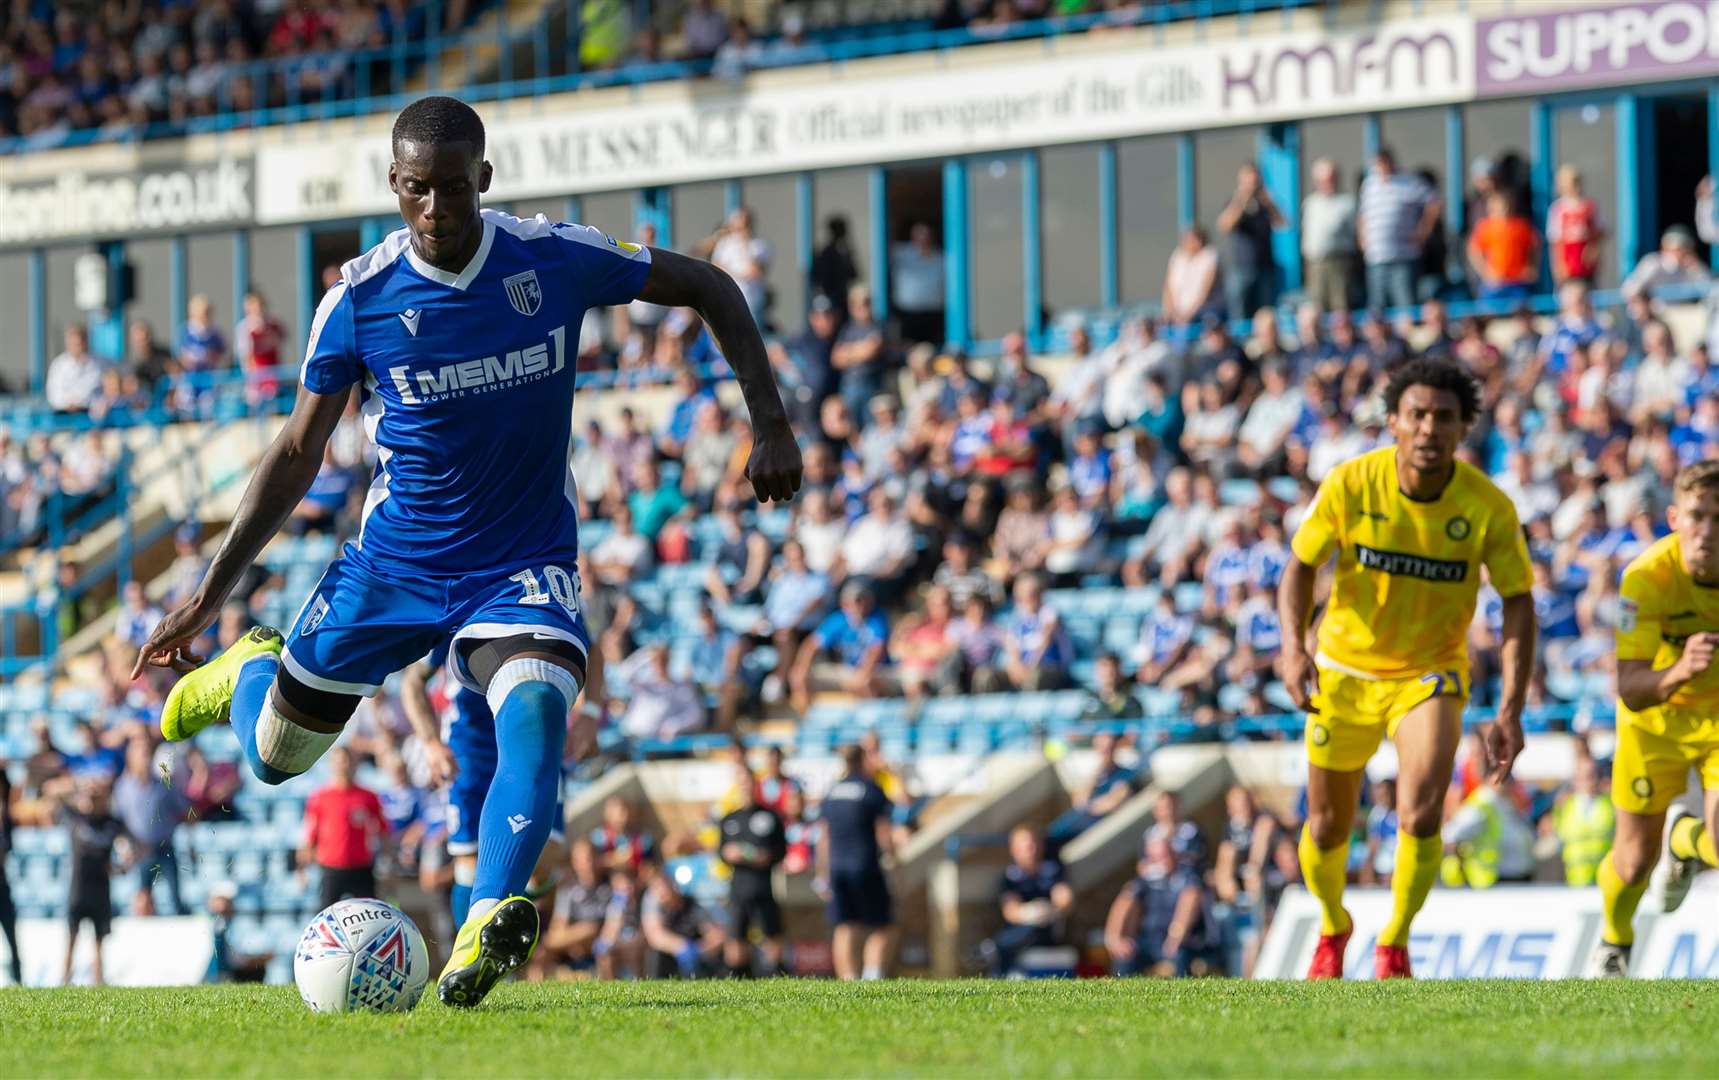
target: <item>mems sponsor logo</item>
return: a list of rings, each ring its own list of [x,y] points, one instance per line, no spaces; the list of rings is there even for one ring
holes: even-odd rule
[[[1444,560],[1371,548],[1363,545],[1356,545],[1357,561],[1361,567],[1393,575],[1413,577],[1432,582],[1451,583],[1464,581],[1468,573],[1468,564],[1462,561]]]
[[[553,328],[547,341],[524,349],[441,366],[432,370],[414,370],[410,364],[390,367],[388,372],[402,402],[408,404],[431,404],[452,398],[507,389],[546,378],[565,369],[565,325]]]

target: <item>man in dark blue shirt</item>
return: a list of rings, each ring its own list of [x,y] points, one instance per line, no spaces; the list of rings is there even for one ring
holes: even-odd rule
[[[1041,841],[1033,828],[1023,825],[1010,832],[1009,845],[1011,861],[1001,877],[998,888],[998,900],[1005,926],[982,948],[992,977],[1005,977],[1013,968],[1020,953],[1031,948],[1061,944],[1066,918],[1074,903],[1074,892],[1066,882],[1059,862],[1044,857]]]
[[[1105,943],[1117,976],[1151,973],[1185,976],[1207,947],[1203,889],[1197,874],[1179,865],[1167,838],[1154,836],[1147,841],[1146,853],[1139,866],[1140,876],[1127,884],[1112,905],[1106,924]]]
[[[884,976],[893,946],[893,903],[881,862],[884,854],[893,854],[890,827],[893,805],[865,768],[865,754],[859,746],[848,746],[843,753],[846,772],[825,797],[820,811],[825,833],[819,852],[832,935],[833,962],[839,979],[878,979]]]

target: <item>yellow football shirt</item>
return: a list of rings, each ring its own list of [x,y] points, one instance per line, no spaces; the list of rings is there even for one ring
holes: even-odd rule
[[[1675,533],[1660,539],[1628,564],[1620,586],[1619,614],[1615,637],[1618,660],[1650,660],[1655,671],[1671,666],[1680,656],[1686,639],[1701,631],[1719,631],[1719,588],[1697,584],[1686,568]],[[1680,688],[1664,706],[1633,713],[1619,704],[1619,714],[1629,716],[1638,726],[1658,734],[1676,737],[1691,734],[1691,720],[1719,731],[1719,665],[1715,665]],[[1665,716],[1666,708],[1692,714],[1678,719]]]
[[[1451,667],[1467,671],[1467,639],[1484,565],[1496,590],[1505,597],[1527,593],[1532,583],[1528,554],[1514,505],[1480,470],[1458,460],[1454,476],[1437,500],[1417,501],[1399,491],[1395,446],[1388,446],[1338,465],[1322,482],[1292,541],[1293,554],[1306,565],[1321,566],[1335,550],[1338,555],[1331,597],[1318,632],[1319,656],[1333,668],[1380,679],[1404,678]]]

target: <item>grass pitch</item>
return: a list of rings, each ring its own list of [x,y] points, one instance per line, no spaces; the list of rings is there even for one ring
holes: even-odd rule
[[[1240,981],[894,982],[856,985],[777,979],[760,982],[504,985],[476,1012],[443,1008],[430,996],[409,1016],[312,1016],[289,987],[0,991],[0,1077],[79,1076],[443,1076],[452,1078],[574,1075],[579,1077],[740,1076],[1410,1076],[1619,1077],[1713,1076],[1713,1038],[1719,1031],[1719,985],[1688,982],[1253,983]]]

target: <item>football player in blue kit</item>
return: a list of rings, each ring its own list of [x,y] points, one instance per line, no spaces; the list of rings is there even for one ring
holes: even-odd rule
[[[585,678],[590,636],[582,614],[571,454],[576,340],[587,308],[641,301],[695,310],[712,331],[746,401],[755,437],[746,472],[760,501],[789,500],[801,483],[801,458],[756,325],[733,278],[707,262],[615,240],[588,226],[516,218],[478,205],[492,178],[480,117],[465,103],[439,95],[410,103],[394,122],[389,180],[406,226],[346,265],[315,311],[293,411],[260,462],[205,578],[189,600],[166,616],[140,649],[135,675],[148,663],[181,672],[161,714],[164,737],[178,741],[230,719],[254,774],[273,785],[304,773],[332,746],[362,696],[451,637],[451,669],[461,685],[484,695],[495,718],[498,765],[482,807],[471,907],[437,986],[442,1002],[469,1008],[530,957],[539,932],[538,912],[522,892],[548,837],[558,790],[566,716]],[[307,492],[353,386],[380,459],[364,503],[359,534],[327,569],[287,633],[258,626],[209,664],[188,652],[243,574]]]

